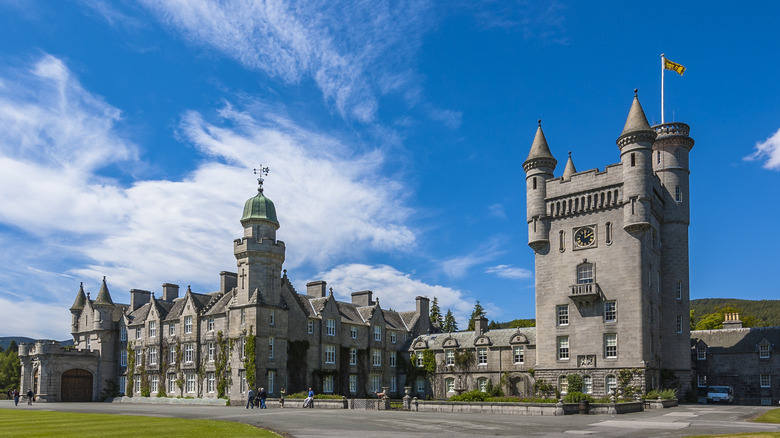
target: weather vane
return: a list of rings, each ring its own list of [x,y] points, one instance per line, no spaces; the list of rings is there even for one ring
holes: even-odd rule
[[[263,167],[261,163],[260,168],[257,168],[253,169],[254,174],[257,175],[261,175],[257,178],[258,184],[258,192],[262,193],[263,191],[263,184],[264,180],[263,175],[267,176],[271,168],[267,167]]]

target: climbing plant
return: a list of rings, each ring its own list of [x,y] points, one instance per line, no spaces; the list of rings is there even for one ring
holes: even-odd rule
[[[224,398],[226,395],[229,382],[229,367],[228,362],[230,347],[228,339],[225,338],[222,331],[218,331],[217,336],[217,352],[215,360],[215,372],[217,383],[217,394],[219,398]]]
[[[146,354],[144,351],[141,356],[141,364],[139,370],[139,374],[141,381],[141,395],[144,397],[150,397],[150,385],[149,378],[146,371]]]
[[[165,378],[166,374],[166,363],[168,351],[167,344],[164,340],[160,347],[159,362],[159,376],[160,380],[158,384],[158,389],[156,397],[166,397],[166,382]]]
[[[256,337],[253,333],[253,328],[250,326],[248,335],[245,331],[245,335],[246,341],[244,347],[244,365],[246,372],[246,380],[249,388],[255,388],[256,378]]]
[[[133,348],[133,343],[128,340],[126,350],[127,348],[127,382],[125,390],[125,395],[132,398],[134,390],[135,361],[135,352]]]
[[[179,390],[181,395],[183,396],[183,390],[185,381],[183,373],[181,372],[181,368],[183,356],[183,352],[181,346],[181,342],[177,340],[176,347],[176,375],[177,377],[175,382]]]

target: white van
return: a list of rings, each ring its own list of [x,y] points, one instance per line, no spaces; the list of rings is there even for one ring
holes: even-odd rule
[[[712,386],[708,388],[706,400],[707,403],[722,403],[733,404],[734,400],[734,392],[732,388],[728,386]]]

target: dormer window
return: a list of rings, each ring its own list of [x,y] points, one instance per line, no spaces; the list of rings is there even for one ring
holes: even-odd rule
[[[706,360],[706,346],[704,345],[701,345],[697,346],[697,360]]]
[[[760,344],[759,347],[759,357],[763,359],[771,358],[770,357],[770,345],[768,344]]]

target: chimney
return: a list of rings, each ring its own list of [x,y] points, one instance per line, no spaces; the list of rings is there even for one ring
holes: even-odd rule
[[[131,289],[130,292],[131,295],[130,306],[133,312],[150,301],[151,292],[143,290],[137,289]]]
[[[428,297],[420,296],[416,296],[416,313],[419,315],[429,315],[429,302],[430,302]]]
[[[487,318],[481,317],[474,320],[475,328],[475,335],[478,336],[484,334],[487,330],[488,322]]]
[[[726,329],[742,328],[742,322],[740,319],[740,313],[726,313],[725,318],[723,324],[723,328]]]
[[[355,306],[362,307],[371,306],[375,304],[372,300],[372,296],[373,292],[369,290],[362,291],[354,292],[351,294],[352,298],[352,304],[357,305]]]
[[[163,283],[162,286],[163,293],[162,294],[162,300],[167,301],[172,301],[178,298],[179,294],[179,286],[175,284],[167,283]]]
[[[306,284],[307,290],[307,296],[314,298],[321,298],[326,296],[326,287],[327,283],[324,281],[314,281]]]
[[[220,271],[220,292],[224,294],[230,291],[237,286],[237,273],[234,273],[226,271]]]

